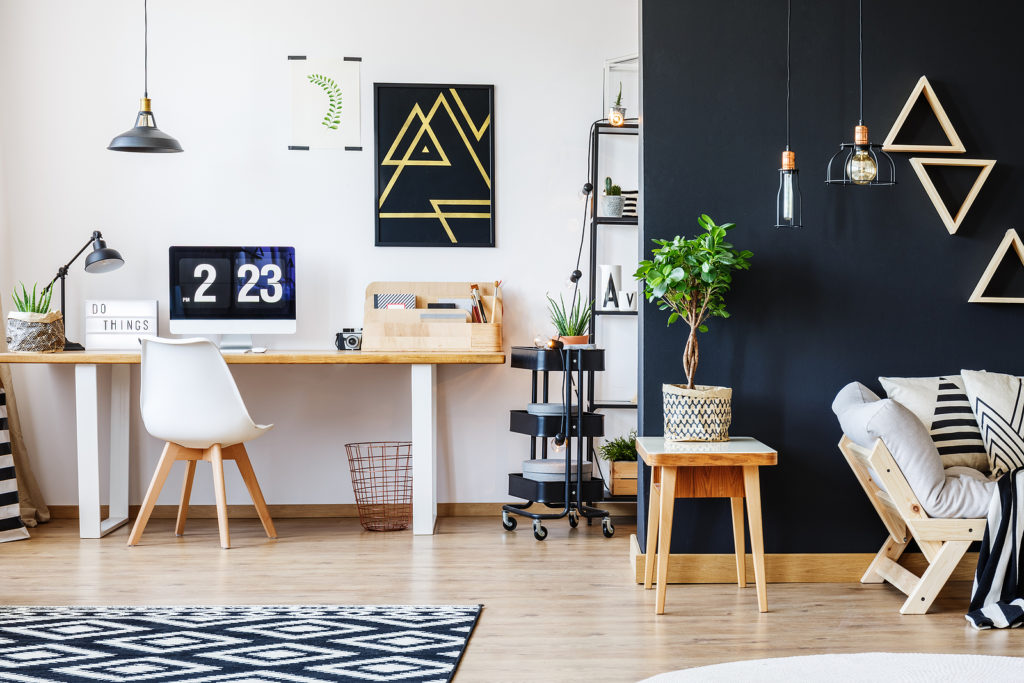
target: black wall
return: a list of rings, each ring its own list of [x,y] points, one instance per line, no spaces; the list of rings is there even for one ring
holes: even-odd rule
[[[651,238],[695,234],[698,213],[739,224],[731,234],[736,247],[754,251],[751,271],[738,274],[729,301],[732,319],[714,319],[702,339],[698,383],[733,386],[734,435],[753,435],[780,451],[780,465],[761,470],[767,552],[864,552],[877,550],[885,533],[836,446],[842,433],[829,407],[837,390],[856,379],[880,392],[877,376],[929,376],[958,372],[962,367],[1024,374],[1024,306],[966,303],[1007,228],[1016,227],[1024,236],[1024,99],[1019,82],[1024,44],[1019,32],[1024,12],[1014,3],[986,0],[967,3],[944,0],[865,0],[865,118],[873,141],[882,142],[920,75],[927,75],[968,151],[959,157],[999,160],[959,233],[949,236],[907,161],[909,154],[896,154],[897,187],[837,187],[824,185],[825,164],[840,142],[851,141],[857,118],[857,2],[793,0],[792,144],[800,171],[805,228],[791,232],[773,228],[780,156],[785,143],[785,0],[643,0],[641,39],[643,122],[641,250],[647,253]],[[681,351],[687,329],[683,322],[666,329],[664,314],[648,304],[641,313],[641,428],[643,434],[662,434],[661,383],[682,381]],[[730,519],[725,501],[679,501],[672,552],[731,552]],[[963,198],[973,176],[939,172],[941,186]],[[936,138],[938,125],[916,112],[911,123],[921,138]],[[1024,284],[1009,264],[1001,292],[1024,296]]]

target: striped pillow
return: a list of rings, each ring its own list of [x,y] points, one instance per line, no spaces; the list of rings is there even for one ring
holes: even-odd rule
[[[20,516],[19,501],[11,446],[9,437],[5,391],[0,387],[0,542],[23,539],[29,537]]]
[[[880,381],[888,397],[900,403],[917,416],[928,429],[942,459],[943,467],[966,466],[988,473],[989,469],[988,457],[978,424],[967,396],[962,378],[958,374],[944,377],[912,378],[880,377]]]

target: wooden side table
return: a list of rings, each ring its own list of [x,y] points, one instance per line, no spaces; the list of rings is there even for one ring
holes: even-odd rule
[[[673,442],[660,437],[642,437],[637,439],[637,452],[652,470],[645,563],[645,589],[652,588],[657,549],[657,575],[656,614],[664,614],[675,498],[731,498],[738,586],[746,587],[746,577],[743,503],[745,497],[749,523],[759,610],[766,613],[767,606],[759,481],[759,466],[777,464],[777,452],[752,437],[734,437],[724,442]]]

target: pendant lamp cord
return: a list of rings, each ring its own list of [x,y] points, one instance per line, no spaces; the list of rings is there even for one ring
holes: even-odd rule
[[[790,35],[791,31],[791,0],[787,0],[787,40],[786,45],[787,49],[786,64],[786,150],[790,151],[790,93],[791,89],[790,85],[791,77]]]
[[[144,97],[148,98],[148,0],[144,0],[144,83]]]
[[[859,80],[860,102],[860,124],[863,125],[863,113],[864,109],[863,104],[863,0],[859,0],[858,7],[859,28],[858,37]]]

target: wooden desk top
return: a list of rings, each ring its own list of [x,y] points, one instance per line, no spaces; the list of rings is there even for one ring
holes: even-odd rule
[[[776,451],[751,437],[732,437],[729,441],[717,442],[683,442],[669,441],[661,437],[641,437],[636,440],[637,452],[648,466],[715,466],[776,465],[778,456]]]
[[[284,364],[303,365],[350,364],[504,364],[506,356],[502,352],[456,352],[434,351],[391,352],[342,351],[336,350],[269,350],[264,353],[231,353],[223,354],[227,364]],[[142,355],[137,352],[105,351],[71,351],[55,353],[0,353],[0,363],[69,364],[140,364]]]

